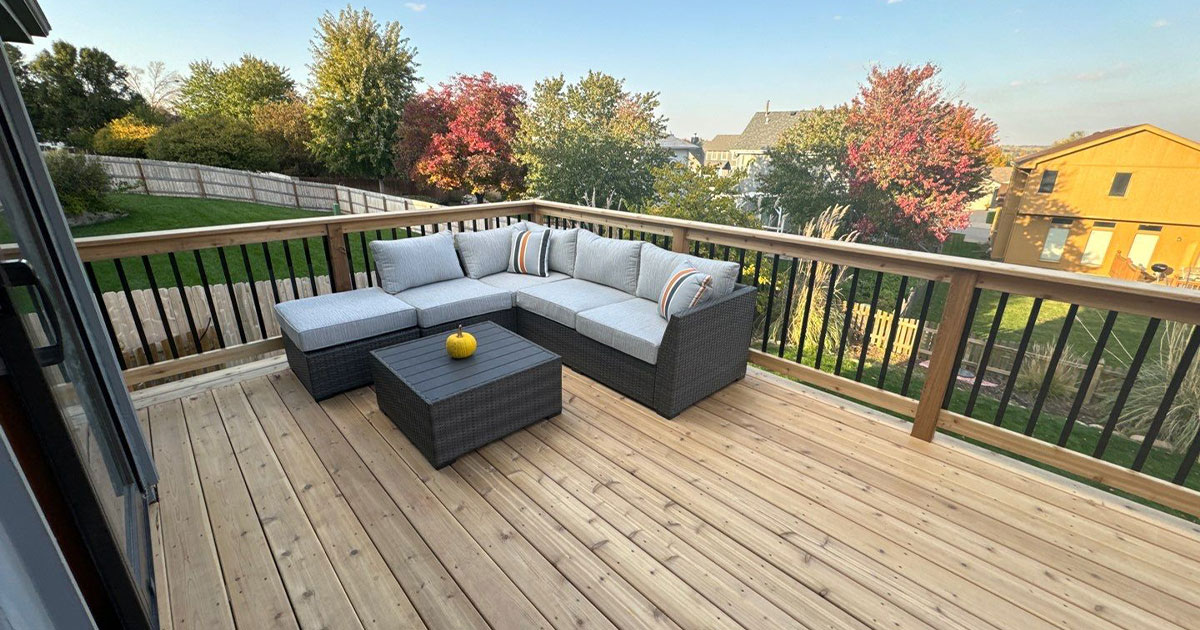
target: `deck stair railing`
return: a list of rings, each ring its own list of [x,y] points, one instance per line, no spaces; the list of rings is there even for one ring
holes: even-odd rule
[[[377,284],[369,242],[428,234],[436,230],[479,230],[527,219],[558,227],[581,226],[614,238],[646,240],[675,251],[740,263],[743,283],[758,287],[759,299],[751,363],[912,420],[911,435],[927,442],[941,429],[1195,516],[1200,516],[1200,475],[1194,468],[1200,449],[1199,402],[1200,292],[1143,283],[543,201],[521,201],[415,211],[326,217],[77,239],[78,250],[103,310],[111,339],[120,352],[131,388],[275,352],[282,348],[271,305],[278,301]],[[910,339],[922,340],[926,329],[937,329],[925,351],[909,352],[896,344],[902,322],[914,321]],[[1102,368],[1113,376],[1099,393],[1093,386]],[[1006,351],[1002,378],[992,368]]]

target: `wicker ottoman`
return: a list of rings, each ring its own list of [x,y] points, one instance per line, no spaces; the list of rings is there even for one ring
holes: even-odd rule
[[[372,351],[370,360],[379,406],[435,468],[443,468],[462,455],[539,421],[560,414],[562,409],[561,357],[492,322],[485,322],[464,328],[478,339],[478,349],[472,357],[460,360],[450,359],[445,350],[445,335],[436,335]]]

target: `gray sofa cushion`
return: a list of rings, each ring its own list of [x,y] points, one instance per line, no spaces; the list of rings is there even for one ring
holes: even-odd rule
[[[462,278],[463,274],[454,245],[454,237],[449,230],[428,236],[393,240],[377,240],[369,243],[383,289],[390,293],[397,293],[407,289],[445,280]]]
[[[518,291],[516,298],[517,306],[528,311],[542,316],[569,327],[575,328],[577,313],[606,305],[633,299],[632,296],[617,289],[580,279],[567,279],[556,282],[535,286]]]
[[[585,230],[579,230],[577,240],[577,248],[574,278],[592,281],[621,290],[631,295],[635,293],[637,287],[639,260],[643,243],[639,241],[632,241],[604,238]]]
[[[581,312],[576,316],[576,329],[581,334],[647,363],[656,364],[661,343],[667,327],[667,321],[659,316],[657,304],[650,300],[636,298]]]
[[[549,276],[543,277],[516,273],[505,272],[483,277],[480,281],[491,286],[508,291],[512,293],[512,304],[516,307],[516,293],[523,289],[552,282],[569,279],[565,274],[551,272]]]
[[[680,264],[685,264],[713,277],[712,297],[722,297],[732,292],[737,281],[740,267],[736,262],[717,261],[669,251],[648,243],[643,243],[641,253],[636,291],[638,297],[657,301],[673,270]]]
[[[316,296],[275,304],[276,317],[282,331],[300,350],[308,352],[417,326],[416,309],[376,287],[343,292]]]
[[[470,278],[458,278],[412,288],[397,294],[396,297],[416,308],[417,321],[421,327],[428,328],[449,322],[512,308],[512,300],[510,292]]]
[[[475,232],[462,232],[454,234],[454,242],[462,261],[467,277],[477,279],[507,270],[511,236],[515,231],[508,226]]]
[[[550,230],[550,240],[549,265],[551,271],[574,275],[577,253],[577,242],[580,228],[565,229],[551,228],[528,221],[523,221],[511,227],[527,230]]]

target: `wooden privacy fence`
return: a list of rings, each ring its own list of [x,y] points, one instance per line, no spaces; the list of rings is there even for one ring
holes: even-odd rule
[[[749,353],[749,362],[913,420],[912,436],[928,442],[939,428],[1200,516],[1199,476],[1193,469],[1200,451],[1200,432],[1179,435],[1173,410],[1200,346],[1200,292],[1071,273],[535,200],[422,210],[339,216],[77,239],[78,252],[104,308],[114,346],[123,348],[138,332],[117,332],[116,312],[170,339],[184,335],[202,339],[198,354],[168,347],[169,360],[143,349],[154,363],[127,366],[126,377],[131,385],[168,378],[279,350],[282,345],[268,316],[272,303],[305,294],[291,286],[325,275],[317,290],[343,291],[376,284],[368,242],[410,237],[445,230],[479,230],[527,219],[558,227],[582,227],[612,238],[645,240],[675,251],[741,263],[742,282],[759,287],[757,326],[762,326]],[[1086,354],[1067,411],[1046,412],[1049,378],[1018,406],[1013,396],[1013,378],[985,393],[981,377],[995,366],[1026,377],[1031,369],[1030,339],[1043,302],[1056,301],[1068,307],[1048,355],[1034,371],[1052,376],[1061,362]],[[1082,407],[1103,370],[1102,358],[1119,319],[1124,329],[1144,332],[1100,427],[1079,429]],[[1019,344],[1010,352],[996,338],[1009,296],[1026,296],[1019,307],[1029,311]],[[1080,309],[1092,309],[1104,319],[1094,343],[1067,354],[1066,345]],[[1144,424],[1144,436],[1131,460],[1109,461],[1110,448],[1135,420]],[[136,296],[123,267],[161,268],[169,257],[170,268],[150,273],[149,299]],[[922,289],[907,312],[917,315],[915,325],[903,318],[890,319],[878,305],[902,303],[911,289]],[[198,317],[219,323],[226,346],[208,350]],[[1167,328],[1184,332],[1169,360],[1152,351]],[[1154,396],[1148,412],[1136,420],[1127,404],[1135,387],[1140,397]],[[996,296],[996,307],[986,322],[976,322],[980,296]],[[810,317],[827,329],[804,340],[805,326],[778,325]],[[247,251],[277,251],[262,268],[251,264]],[[1153,444],[1175,429],[1176,451],[1162,452]],[[833,267],[824,286],[814,286],[818,264]],[[884,350],[868,371],[867,353],[882,342]],[[975,366],[976,377],[963,382],[958,373],[963,365]],[[868,343],[855,343],[855,318],[868,335]],[[115,267],[121,290],[97,284],[99,274],[111,284]],[[192,284],[227,288],[198,295]],[[228,329],[239,320],[247,330],[244,338]],[[206,281],[184,283],[182,275],[197,274]],[[990,330],[986,337],[974,339],[972,330]],[[871,300],[858,301],[860,284]],[[227,287],[247,280],[247,290]],[[242,316],[228,316],[237,303]],[[996,404],[976,404],[989,395]],[[869,305],[865,321],[860,303]]]
[[[336,204],[341,213],[360,214],[371,212],[397,212],[440,207],[436,204],[404,197],[367,191],[340,185],[303,181],[293,177],[276,173],[245,171],[197,164],[97,155],[88,157],[99,161],[114,180],[130,191],[151,195],[208,198],[243,201],[315,211],[332,212]]]

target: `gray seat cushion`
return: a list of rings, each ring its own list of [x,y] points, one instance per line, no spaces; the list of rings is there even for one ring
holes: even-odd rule
[[[638,278],[638,269],[640,254],[643,242],[637,241],[612,239],[598,236],[586,230],[579,230],[578,235],[574,278],[588,280],[621,290],[631,295],[635,294]]]
[[[274,308],[281,330],[300,350],[308,352],[417,326],[417,313],[414,308],[377,287],[316,296],[279,303]]]
[[[490,286],[478,280],[467,278],[458,278],[412,288],[395,295],[416,309],[417,321],[421,327],[427,328],[454,321],[512,308],[512,299],[509,291]]]
[[[631,295],[616,289],[580,279],[567,279],[520,290],[517,294],[517,306],[528,311],[547,318],[568,327],[575,328],[577,313],[598,307],[634,299]]]
[[[550,230],[550,238],[549,265],[551,271],[558,272],[573,276],[575,271],[575,263],[577,255],[577,242],[580,228],[563,229],[551,228],[528,221],[523,221],[511,226],[518,229],[527,230]]]
[[[407,289],[445,280],[460,278],[464,275],[455,250],[453,235],[448,230],[428,236],[394,240],[378,240],[370,242],[370,248],[383,289],[390,293],[398,293]]]
[[[624,353],[651,364],[656,364],[661,343],[667,327],[667,321],[659,315],[657,303],[640,298],[625,301],[581,312],[576,317],[576,328],[579,333]]]
[[[732,292],[737,281],[740,268],[739,263],[706,259],[669,251],[648,243],[643,243],[641,253],[636,291],[637,296],[645,299],[657,301],[672,272],[678,265],[684,263],[713,277],[713,298],[726,296]]]
[[[454,242],[461,258],[467,277],[477,279],[505,271],[508,266],[508,256],[513,229],[508,226],[476,232],[462,232],[454,234]]]
[[[491,286],[511,292],[513,305],[516,306],[516,292],[526,288],[563,280],[570,279],[567,275],[560,273],[551,273],[546,277],[517,273],[503,272],[481,278],[480,281]]]

